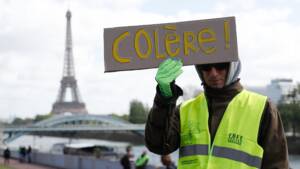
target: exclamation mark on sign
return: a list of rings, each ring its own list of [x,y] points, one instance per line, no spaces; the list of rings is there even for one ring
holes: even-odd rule
[[[225,38],[224,36],[225,40],[225,47],[226,49],[230,48],[230,28],[229,21],[224,21],[224,34]]]

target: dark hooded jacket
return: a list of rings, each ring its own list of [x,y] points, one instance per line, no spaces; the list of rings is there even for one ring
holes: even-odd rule
[[[183,94],[182,90],[173,82],[171,86],[173,94],[172,98],[165,98],[160,94],[159,87],[155,88],[157,92],[154,101],[153,106],[150,111],[146,125],[145,134],[145,140],[147,148],[154,153],[164,155],[171,153],[178,149],[180,144],[180,116],[179,109],[180,105],[176,107],[176,102],[179,96]],[[258,138],[258,143],[264,150],[264,152],[261,169],[288,169],[288,155],[286,139],[283,128],[281,119],[278,111],[274,105],[268,100],[265,106],[260,126]],[[208,88],[204,83],[204,91],[207,101],[209,112],[209,130],[213,141],[216,132],[225,110],[228,104],[232,99],[236,95],[243,90],[243,88],[238,79],[234,79],[235,81],[221,89]]]

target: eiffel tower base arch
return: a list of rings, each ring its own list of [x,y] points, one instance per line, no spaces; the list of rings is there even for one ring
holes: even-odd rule
[[[66,102],[60,103],[62,102],[56,102],[55,104],[54,102],[51,113],[54,114],[62,114],[68,112],[74,114],[85,114],[89,113],[87,111],[84,103],[74,102]]]

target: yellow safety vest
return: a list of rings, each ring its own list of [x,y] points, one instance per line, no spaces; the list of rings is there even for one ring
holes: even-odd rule
[[[141,156],[137,159],[135,165],[136,163],[136,167],[138,167],[144,165],[149,159],[148,155],[143,155],[145,156]]]
[[[244,90],[237,94],[228,105],[218,128],[214,139],[212,145],[208,125],[209,115],[206,98],[203,93],[197,97],[183,103],[180,108],[180,149],[179,154],[178,169],[256,169],[260,168],[263,155],[263,149],[257,142],[258,135],[261,118],[265,105],[267,97],[248,91]]]

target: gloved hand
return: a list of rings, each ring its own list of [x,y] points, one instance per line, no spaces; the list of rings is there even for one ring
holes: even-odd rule
[[[159,86],[159,88],[161,92],[164,97],[170,97],[172,96],[172,92],[170,84],[173,81],[183,72],[182,69],[181,70],[183,64],[181,60],[177,60],[169,58],[160,64],[155,78]]]

